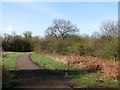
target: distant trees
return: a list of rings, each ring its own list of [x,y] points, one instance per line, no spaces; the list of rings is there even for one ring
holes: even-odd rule
[[[75,33],[79,31],[79,29],[73,24],[69,21],[67,21],[63,19],[54,19],[51,26],[47,28],[49,29],[46,30],[46,34],[52,36],[57,37],[55,38],[59,37],[63,39],[63,40],[67,37],[74,34]]]
[[[32,41],[33,51],[38,52],[40,52],[42,49],[41,45],[42,47],[41,43],[42,41],[39,36],[34,36],[32,39]]]
[[[32,37],[32,33],[29,31],[25,31],[23,34],[26,39],[31,39]]]
[[[93,47],[94,55],[97,56],[109,58],[114,58],[114,60],[117,59],[119,54],[118,53],[118,23],[116,22],[110,21],[106,21],[108,22],[103,22],[101,26],[101,32],[98,34],[97,34],[96,38],[93,39],[93,44],[94,42],[93,46],[94,48]],[[94,37],[96,36],[94,35],[93,35]]]
[[[12,41],[13,37],[12,36],[8,34],[4,34],[4,37],[2,39],[2,49],[5,51],[11,51],[12,49]]]
[[[94,32],[91,36],[83,35],[76,35],[75,33],[79,31],[79,29],[69,21],[68,21],[61,19],[54,19],[53,22],[52,26],[47,28],[46,32],[46,36],[42,38],[41,38],[37,36],[32,36],[32,33],[28,31],[24,32],[23,35],[24,36],[18,35],[13,35],[5,34],[4,37],[0,38],[2,39],[2,47],[4,51],[18,51],[22,52],[29,51],[33,51],[38,52],[47,51],[52,53],[56,53],[64,55],[69,54],[78,54],[82,56],[85,55],[89,56],[88,55],[92,56],[99,57],[107,58],[117,60],[120,55],[119,43],[118,38],[120,38],[119,34],[118,36],[119,25],[120,27],[119,23],[111,21],[109,21],[102,23],[101,28],[101,32]]]
[[[29,44],[28,49],[30,51],[32,51],[34,48],[33,44],[34,45],[32,38],[33,40],[32,34],[33,33],[29,31],[25,31],[23,34],[24,36],[24,40],[26,43],[27,44],[28,43]]]
[[[106,21],[108,22],[103,22],[101,28],[101,34],[106,36],[117,37],[118,35],[118,27],[119,23],[118,22],[110,21]]]
[[[82,35],[78,35],[72,34],[68,35],[69,33],[66,35],[70,36],[66,38],[68,39],[63,40],[65,39],[63,38],[67,36],[63,36],[62,37],[62,33],[64,33],[66,24],[64,25],[63,23],[66,21],[56,20],[53,22],[53,26],[48,28],[47,31],[47,35],[45,39],[44,46],[45,44],[47,48],[46,50],[51,52],[55,52],[61,54],[72,54],[87,55],[96,56],[106,58],[111,58],[115,60],[116,60],[119,54],[118,53],[118,25],[120,25],[116,22],[112,21],[103,22],[100,29],[102,31],[98,32],[94,32],[92,36]],[[75,29],[76,32],[79,29]],[[60,29],[57,27],[61,27]]]
[[[29,42],[22,38],[18,36],[19,37],[15,37],[15,38],[12,42],[12,50],[16,52],[27,52],[31,51],[31,47],[30,46],[31,44]]]
[[[5,51],[9,51],[22,52],[28,52],[33,50],[32,43],[32,36],[30,32],[26,32],[25,31],[24,36],[23,38],[21,35],[13,35],[13,36],[8,34],[4,34],[3,38],[2,39],[2,49]]]

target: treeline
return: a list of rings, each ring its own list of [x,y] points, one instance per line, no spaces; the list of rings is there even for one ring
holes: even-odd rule
[[[49,36],[44,39],[41,40],[39,44],[40,45],[39,49],[35,49],[37,50],[41,50],[41,51],[43,50],[48,51],[52,53],[58,53],[64,55],[69,54],[67,55],[71,54],[75,54],[79,55],[78,54],[82,56],[90,56],[99,57],[116,59],[118,56],[118,47],[117,38],[108,37],[104,36],[99,37],[89,36],[84,35],[82,36],[74,35],[70,37],[69,37],[65,40],[60,39],[62,38],[57,38]]]
[[[91,36],[85,35],[80,35],[76,34],[79,30],[78,28],[69,21],[61,20],[57,19],[59,20],[54,19],[56,20],[53,20],[52,25],[46,30],[46,34],[45,38],[41,40],[39,44],[40,46],[40,50],[44,50],[55,53],[64,54],[62,55],[69,54],[78,54],[83,56],[88,55],[92,56],[99,57],[107,58],[117,60],[119,56],[118,40],[118,36],[119,24],[118,22],[110,21],[103,22],[100,28],[100,31],[98,32],[94,32]]]
[[[33,50],[32,37],[32,33],[30,32],[26,32],[22,34],[25,36],[18,35],[14,35],[4,34],[3,38],[2,39],[2,48],[4,51],[8,51],[21,52],[29,52]]]
[[[52,24],[46,31],[45,30],[46,34],[43,38],[41,38],[37,36],[32,36],[32,33],[28,31],[22,34],[24,35],[11,35],[5,34],[2,39],[2,49],[5,51],[12,51],[25,52],[32,51],[41,52],[45,51],[53,53],[56,53],[64,55],[69,54],[78,54],[84,56],[94,56],[106,58],[112,59],[116,59],[117,60],[119,55],[118,40],[118,24],[117,22],[113,22],[111,21],[105,22],[101,25],[100,32],[94,32],[91,36],[85,35],[78,35],[77,32],[79,32],[79,29],[73,24],[69,21],[68,21],[61,19],[57,19],[53,20]]]

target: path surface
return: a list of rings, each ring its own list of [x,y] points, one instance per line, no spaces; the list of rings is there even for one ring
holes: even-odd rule
[[[40,69],[40,67],[34,64],[30,59],[30,54],[28,53],[29,54],[24,54],[19,58],[17,60],[16,65],[17,65],[16,69],[19,70],[33,70]]]
[[[23,55],[19,58],[17,60],[17,70],[13,72],[17,72],[17,75],[18,77],[21,81],[21,83],[17,86],[14,88],[21,88],[21,90],[29,90],[31,88],[44,88],[48,89],[53,88],[55,89],[51,89],[54,90],[56,89],[54,88],[62,88],[61,90],[67,89],[68,90],[74,87],[74,88],[77,87],[77,86],[74,80],[70,80],[70,79],[64,77],[64,75],[62,75],[59,71],[55,70],[50,70],[42,68],[38,66],[31,61],[29,55],[31,54],[25,54]],[[42,89],[37,89],[40,90]]]

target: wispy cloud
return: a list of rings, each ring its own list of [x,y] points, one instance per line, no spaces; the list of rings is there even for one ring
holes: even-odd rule
[[[119,0],[0,0],[3,2],[119,2]]]
[[[3,19],[4,17],[3,26],[5,26],[1,29],[4,32],[12,34],[13,30],[14,31],[19,34],[21,34],[25,31],[29,31],[28,30],[33,32],[33,34],[39,35],[43,35],[44,37],[44,32],[47,28],[47,27],[51,25],[51,21],[55,18],[60,18],[72,21],[73,24],[77,25],[80,30],[81,33],[88,33],[88,34],[94,31],[99,29],[99,26],[101,22],[107,19],[111,19],[116,20],[117,18],[117,3],[45,3],[41,2],[25,3],[18,3],[15,2],[11,3],[3,3],[4,12],[3,13]]]
[[[51,17],[52,18],[56,18],[54,17],[58,18],[62,17],[60,18],[66,18],[66,16],[61,14],[62,13],[57,12],[57,10],[53,7],[52,7],[45,3],[40,3],[42,4],[36,3],[30,3],[28,4],[18,4],[20,7],[25,9],[29,12],[33,14],[35,13],[37,16],[36,12],[37,13],[41,14],[39,13],[44,14],[47,16],[49,17],[47,18]]]
[[[39,3],[23,3],[21,4],[21,3],[12,3],[13,6],[16,7],[16,6],[13,5],[17,5],[17,7],[21,8],[22,10],[25,10],[22,12],[27,11],[24,13],[24,17],[22,17],[20,16],[20,18],[22,18],[21,21],[18,22],[18,20],[15,19],[13,20],[13,19],[9,18],[6,19],[4,17],[5,20],[3,24],[4,24],[2,28],[2,33],[9,33],[9,34],[12,34],[13,31],[16,31],[17,33],[23,33],[24,31],[30,30],[33,31],[33,28],[34,28],[34,31],[36,31],[40,29],[40,30],[45,30],[46,28],[45,28],[46,26],[44,27],[44,25],[42,25],[42,22],[44,22],[44,21],[41,22],[40,20],[39,23],[36,24],[41,24],[41,26],[38,26],[38,25],[32,25],[31,27],[30,23],[32,24],[32,22],[34,22],[34,21],[31,22],[31,20],[33,20],[33,18],[34,18],[34,20],[36,20],[35,22],[37,22],[36,17],[41,18],[41,16],[44,17],[43,14],[46,15],[46,17],[48,17],[48,18],[65,18],[66,17],[58,12],[56,12],[56,10],[52,7],[46,4],[39,4]],[[28,19],[30,19],[30,18],[28,18],[29,17],[29,14],[37,17],[36,17],[34,17],[31,19],[30,22],[28,22]],[[24,25],[24,20],[25,20],[25,22],[28,22],[28,23],[27,23]],[[15,16],[18,17],[19,15]],[[26,17],[28,15],[28,17]],[[24,19],[26,17],[26,19]],[[22,23],[21,21],[23,21]],[[19,19],[19,18],[16,18]],[[43,31],[42,34],[43,34]],[[27,13],[25,14],[25,13]],[[40,15],[42,15],[40,16]],[[48,22],[48,21],[47,22]]]

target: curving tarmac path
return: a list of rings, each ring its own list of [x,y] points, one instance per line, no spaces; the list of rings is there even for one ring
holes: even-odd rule
[[[19,58],[17,60],[16,65],[16,69],[19,70],[34,70],[42,68],[38,66],[32,62],[30,58],[30,54],[28,53],[29,54],[24,54]]]
[[[16,85],[15,89],[19,89],[18,88],[22,90],[28,90],[32,88],[32,90],[33,90],[37,88],[37,90],[47,89],[52,90],[56,90],[56,88],[63,88],[60,90],[70,90],[68,89],[72,90],[70,89],[77,86],[77,85],[74,80],[70,80],[70,79],[64,77],[64,75],[62,75],[58,72],[46,69],[43,68],[38,66],[32,62],[30,58],[30,54],[29,53],[25,54],[18,58],[16,63],[17,65],[15,73],[16,72],[19,74],[17,75],[18,77],[21,81],[21,82],[17,87]]]

